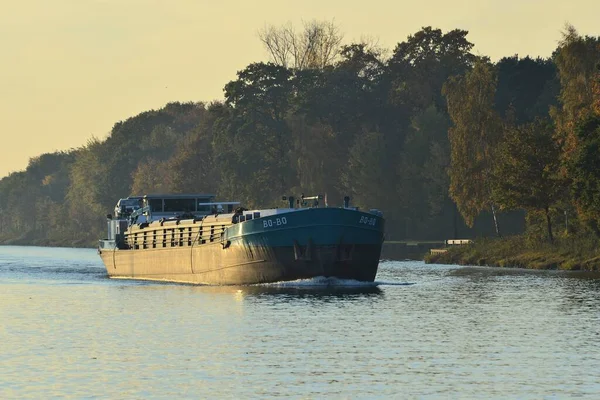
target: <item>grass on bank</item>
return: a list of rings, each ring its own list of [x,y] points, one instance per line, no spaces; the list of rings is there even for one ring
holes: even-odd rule
[[[529,240],[525,234],[503,238],[479,238],[469,245],[448,247],[448,251],[440,254],[429,254],[425,256],[425,263],[451,264],[542,269],[580,270],[589,271],[600,271],[600,241],[594,237],[564,237],[558,239],[553,243]]]

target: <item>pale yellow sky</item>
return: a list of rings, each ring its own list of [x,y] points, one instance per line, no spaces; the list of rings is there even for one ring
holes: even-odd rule
[[[105,138],[115,122],[147,110],[160,108],[170,101],[208,101],[222,98],[224,85],[249,63],[267,59],[266,55],[256,35],[256,31],[267,24],[281,25],[289,21],[300,27],[302,20],[320,19],[335,20],[344,34],[345,42],[357,40],[366,35],[377,38],[382,46],[390,49],[423,26],[432,26],[446,31],[456,28],[470,30],[469,38],[478,53],[491,56],[493,60],[515,54],[548,57],[555,48],[565,21],[573,24],[581,34],[600,36],[600,0],[506,0],[502,1],[430,0],[426,1],[372,0],[305,0],[292,2],[284,0],[224,1],[187,0],[1,0],[0,5],[0,177],[25,168],[29,158],[47,152],[79,147],[92,137]]]

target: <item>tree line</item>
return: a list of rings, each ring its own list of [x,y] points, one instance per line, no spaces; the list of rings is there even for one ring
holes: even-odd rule
[[[3,242],[70,245],[92,245],[104,234],[105,218],[120,197],[150,193],[179,193],[214,192],[221,200],[239,200],[248,208],[283,206],[281,195],[327,194],[330,205],[340,204],[346,194],[362,209],[378,208],[385,212],[387,239],[440,239],[523,232],[547,241],[566,234],[600,234],[600,37],[581,36],[570,25],[550,58],[507,56],[494,63],[488,57],[474,55],[467,31],[456,29],[446,33],[428,26],[406,38],[390,51],[367,42],[342,44],[342,36],[332,22],[311,21],[298,31],[290,25],[266,28],[258,33],[271,60],[253,63],[237,73],[237,78],[224,86],[224,100],[210,103],[171,103],[116,123],[105,140],[92,139],[80,148],[32,157],[27,168],[0,179],[0,238]]]

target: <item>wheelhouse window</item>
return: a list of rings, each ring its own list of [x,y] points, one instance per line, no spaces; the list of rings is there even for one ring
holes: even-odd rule
[[[195,211],[195,199],[164,199],[164,212],[191,212]]]
[[[163,210],[163,206],[162,199],[150,199],[146,200],[148,201],[151,213],[152,212],[162,212]]]
[[[211,208],[211,206],[209,205],[201,205],[204,203],[211,203],[211,198],[209,197],[205,198],[200,198],[196,199],[197,211],[203,211],[210,212]]]
[[[197,209],[198,212],[210,214],[212,211],[212,205],[204,205],[198,204]]]

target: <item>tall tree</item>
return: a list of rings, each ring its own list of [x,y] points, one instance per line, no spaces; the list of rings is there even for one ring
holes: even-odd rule
[[[451,76],[463,74],[467,70],[471,68],[476,58],[471,52],[473,44],[466,39],[468,31],[456,29],[443,34],[440,29],[425,27],[418,32],[408,37],[406,41],[402,42],[397,45],[389,62],[389,67],[393,80],[392,99],[397,104],[406,104],[412,108],[423,110],[432,104],[441,111],[445,108],[444,100],[441,95],[441,89],[444,82]]]
[[[292,116],[288,121],[293,139],[293,148],[291,158],[292,166],[296,173],[297,187],[290,188],[295,194],[304,193],[322,194],[327,193],[330,201],[335,202],[341,201],[339,176],[339,172],[346,168],[346,159],[340,156],[345,150],[336,139],[336,135],[329,125],[317,122],[309,123],[304,115],[300,114]]]
[[[342,174],[342,182],[344,187],[351,195],[355,199],[355,203],[364,208],[376,205],[382,207],[387,202],[385,198],[385,191],[381,190],[389,182],[386,165],[387,161],[383,156],[385,153],[385,143],[381,133],[377,132],[367,132],[358,136],[354,144],[350,150],[348,164]]]
[[[168,161],[158,161],[153,158],[149,158],[146,160],[141,160],[132,174],[133,180],[130,192],[131,195],[139,195],[161,193],[169,193],[172,185],[169,179],[171,174],[179,174],[183,171],[171,171],[170,166]]]
[[[557,128],[557,136],[564,145],[563,158],[567,163],[571,154],[578,146],[575,128],[579,120],[586,118],[592,111],[592,107],[594,100],[594,82],[597,72],[596,67],[600,60],[600,37],[580,36],[572,25],[567,25],[561,41],[555,53],[554,58],[558,71],[561,85],[560,100],[560,108],[556,108],[551,112]]]
[[[593,108],[594,112],[596,115],[600,115],[600,61],[596,66],[596,71],[594,80],[593,85]]]
[[[496,88],[496,75],[492,66],[484,60],[480,60],[465,76],[451,78],[444,86],[443,92],[447,99],[449,112],[453,125],[449,130],[451,157],[449,172],[450,176],[450,196],[455,202],[461,214],[469,226],[473,225],[475,217],[485,210],[491,210],[494,218],[496,233],[500,235],[495,207],[492,197],[492,173],[494,164],[493,150],[499,139],[501,132],[501,121],[494,109],[494,99]]]
[[[215,192],[217,188],[218,177],[213,166],[212,154],[210,142],[210,138],[201,131],[196,132],[180,142],[179,149],[169,162],[170,180],[171,184],[170,191],[176,193],[198,193],[196,192],[208,193]]]
[[[600,115],[591,115],[586,118],[578,122],[575,127],[575,132],[577,136],[578,145],[569,160],[568,167],[569,176],[571,179],[571,191],[580,216],[584,221],[588,222],[593,231],[600,237],[600,120]]]
[[[70,171],[70,183],[66,198],[68,208],[71,231],[75,233],[79,232],[79,238],[90,239],[94,236],[98,237],[101,231],[102,223],[107,212],[111,210],[110,204],[103,204],[102,199],[108,196],[112,196],[112,202],[116,201],[115,197],[125,197],[129,192],[129,188],[123,194],[116,194],[108,191],[110,178],[103,160],[107,159],[105,142],[93,138],[83,147],[76,152],[75,160]]]
[[[512,117],[516,124],[521,124],[531,122],[536,118],[542,118],[547,116],[551,106],[556,106],[560,88],[556,67],[552,60],[539,58],[533,59],[529,57],[520,58],[516,55],[511,57],[503,57],[496,65],[498,77],[497,91],[495,101],[496,109],[500,115]]]
[[[438,111],[432,104],[427,109],[413,117],[411,127],[407,133],[397,165],[396,195],[399,200],[400,208],[403,209],[407,224],[413,232],[428,222],[431,217],[440,213],[447,197],[448,189],[447,169],[448,165],[448,143],[447,134],[449,126],[448,116]]]
[[[533,122],[525,125],[508,127],[496,151],[497,160],[493,173],[492,185],[494,198],[502,209],[521,209],[544,212],[547,225],[548,241],[553,242],[554,238],[550,210],[565,191],[565,183],[559,174],[559,155],[560,149],[553,137],[554,130],[552,124],[546,120],[538,119]]]
[[[286,119],[290,109],[290,100],[293,88],[292,81],[293,72],[286,68],[272,64],[257,63],[249,66],[243,71],[238,72],[238,79],[225,85],[226,104],[233,107],[232,121],[226,131],[219,131],[226,140],[217,142],[225,146],[235,146],[234,152],[229,154],[237,156],[236,171],[229,171],[246,182],[252,180],[266,189],[261,192],[262,203],[271,202],[285,193],[290,185],[293,174],[290,167],[290,156],[291,140]],[[220,146],[219,152],[227,150]]]
[[[554,54],[554,60],[557,66],[561,85],[560,102],[559,106],[551,110],[551,114],[556,126],[556,137],[562,145],[561,160],[561,171],[572,184],[570,201],[574,206],[582,222],[586,222],[598,235],[600,233],[592,207],[593,202],[590,196],[594,191],[595,165],[589,160],[590,151],[594,149],[594,106],[597,71],[596,67],[600,60],[600,37],[580,36],[572,25],[567,25],[563,34],[563,38]]]
[[[274,64],[287,68],[300,69],[321,69],[333,64],[339,54],[342,36],[337,25],[332,21],[321,21],[313,20],[308,22],[303,22],[303,29],[298,32],[291,23],[279,27],[267,26],[258,32],[259,37]]]

